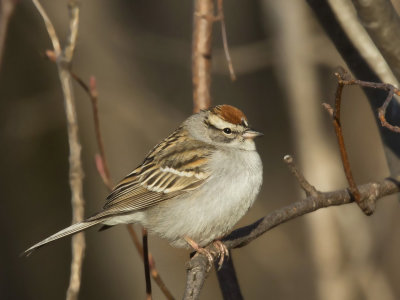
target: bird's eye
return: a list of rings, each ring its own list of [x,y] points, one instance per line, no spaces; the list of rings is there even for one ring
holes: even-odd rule
[[[232,132],[230,128],[224,128],[223,131],[225,134],[231,134],[231,132]]]

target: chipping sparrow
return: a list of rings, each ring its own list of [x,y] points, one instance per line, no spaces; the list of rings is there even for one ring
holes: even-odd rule
[[[204,250],[203,247],[227,234],[253,203],[260,189],[262,182],[262,163],[256,149],[253,139],[262,134],[249,128],[245,115],[238,109],[229,105],[219,105],[191,116],[167,138],[153,148],[141,165],[123,179],[110,194],[102,211],[83,221],[72,225],[60,231],[27,249],[24,253],[28,255],[37,248],[58,239],[84,230],[97,224],[111,226],[123,223],[139,223],[152,233],[156,233],[176,247],[192,247],[197,251]],[[226,251],[220,243],[216,245],[221,251],[221,258]]]

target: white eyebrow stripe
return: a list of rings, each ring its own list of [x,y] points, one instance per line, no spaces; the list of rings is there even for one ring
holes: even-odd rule
[[[236,131],[240,131],[243,130],[243,126],[241,125],[235,125],[226,121],[215,115],[210,115],[208,119],[210,124],[218,129],[222,129],[221,130],[227,127],[228,127]],[[247,122],[246,123],[247,125]]]

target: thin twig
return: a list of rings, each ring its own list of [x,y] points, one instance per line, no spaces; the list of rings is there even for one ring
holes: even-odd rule
[[[96,167],[104,183],[111,192],[113,186],[111,178],[105,153],[105,149],[101,132],[97,103],[98,103],[98,94],[94,77],[91,77],[89,86],[80,77],[71,71],[72,76],[88,95],[91,100],[96,136],[97,143],[101,154],[99,155],[95,155]],[[163,281],[156,268],[154,259],[151,253],[149,251],[148,257],[150,272],[152,277],[163,293],[168,300],[173,300],[174,298]],[[144,260],[143,248],[135,231],[132,224],[128,224],[126,227],[135,246],[142,259]],[[149,280],[146,278],[146,285]],[[49,56],[49,53],[45,53]]]
[[[32,0],[33,3],[43,19],[48,33],[53,46],[53,49],[55,53],[55,56],[58,57],[61,53],[61,46],[54,27],[46,12],[38,0]]]
[[[376,68],[372,69],[354,46],[353,36],[347,35],[343,29],[344,25],[339,23],[338,18],[333,12],[327,1],[315,0],[306,0],[313,12],[319,23],[333,43],[338,52],[342,57],[354,76],[372,82],[389,82],[393,84],[395,80],[379,78],[377,74],[380,76],[388,70],[386,67],[377,72]],[[392,130],[386,130],[386,127],[379,126],[379,131],[381,135],[386,159],[392,176],[397,176],[400,172],[400,162],[399,158],[400,148],[400,141]],[[365,87],[362,88],[365,93],[371,108],[375,111],[378,103],[385,100],[384,94]],[[400,103],[397,101],[392,101],[388,109],[392,125],[399,125],[400,115]],[[335,3],[335,6],[339,5],[341,1],[329,0],[329,3]],[[376,60],[375,64],[380,64],[380,60]],[[351,26],[350,22],[346,22],[347,26]]]
[[[76,38],[78,33],[79,17],[79,9],[77,1],[69,1],[68,5],[70,17],[69,37],[67,41],[66,49],[68,53],[62,51],[59,40],[53,25],[50,19],[38,0],[32,0],[43,19],[48,33],[52,43],[64,98],[64,104],[66,113],[68,137],[70,154],[69,155],[69,162],[70,166],[69,177],[71,192],[71,196],[73,223],[81,222],[84,217],[83,182],[83,172],[81,158],[81,147],[79,139],[77,117],[73,89],[69,69],[73,56],[73,49],[75,48]],[[73,300],[78,298],[81,282],[81,274],[85,248],[85,239],[83,233],[78,233],[72,239],[72,256],[70,280],[66,296],[67,300]]]
[[[148,245],[148,234],[146,229],[142,227],[142,234],[143,254],[143,258],[145,274],[146,282],[146,299],[148,300],[152,300],[152,292],[150,276],[149,256]]]
[[[335,108],[333,114],[333,122],[338,142],[343,166],[350,190],[355,200],[365,214],[370,215],[374,212],[368,207],[363,207],[361,201],[361,197],[351,171],[350,163],[348,157],[346,148],[344,143],[344,139],[342,130],[340,114],[341,112],[341,103],[343,87],[344,86],[342,78],[339,73],[335,73],[338,80],[338,83],[335,98]]]
[[[228,249],[240,248],[248,244],[262,235],[281,224],[316,210],[333,206],[343,205],[352,203],[354,199],[347,189],[330,192],[321,192],[314,196],[309,196],[306,198],[295,202],[287,206],[274,211],[250,225],[238,229],[234,231],[222,240]],[[205,255],[201,254],[193,257],[187,265],[187,275],[184,300],[190,299],[194,300],[199,298],[200,291],[204,283],[207,273],[208,259]],[[378,200],[385,196],[394,194],[400,192],[400,184],[398,179],[387,179],[380,182],[373,182],[358,186],[362,202],[366,202],[368,206],[375,205]],[[211,251],[214,259],[217,258],[212,245],[205,248]]]
[[[79,14],[80,10],[79,7],[80,1],[78,0],[68,0],[69,23],[69,31],[67,39],[67,43],[64,50],[64,57],[67,62],[71,62],[75,48],[78,35],[79,19]]]
[[[362,87],[385,90],[388,94],[382,106],[378,108],[378,116],[381,122],[382,126],[387,128],[392,131],[400,133],[400,127],[392,125],[386,120],[386,114],[387,108],[390,103],[393,99],[394,94],[400,96],[400,90],[391,84],[383,83],[371,82],[353,79],[345,79],[341,77],[338,73],[334,74],[338,77],[338,83],[340,80],[340,85],[344,86],[351,85],[357,85]]]
[[[171,293],[166,286],[159,274],[156,267],[154,259],[151,253],[149,253],[148,258],[149,262],[150,270],[152,277],[168,300],[174,300],[174,298]],[[143,253],[143,249],[138,237],[132,225],[130,223],[127,227],[127,229],[142,259],[144,259]]]
[[[349,85],[356,85],[369,88],[381,89],[389,92],[382,106],[378,108],[378,117],[381,122],[382,126],[387,128],[395,132],[400,132],[400,127],[391,125],[386,119],[386,111],[389,104],[392,101],[394,94],[400,95],[400,90],[390,84],[369,82],[347,78],[347,73],[339,74],[341,73],[335,73],[338,83],[335,98],[335,108],[333,109],[327,104],[323,104],[332,117],[336,135],[337,137],[340,151],[343,165],[347,179],[349,183],[350,190],[356,201],[359,204],[361,209],[368,215],[373,213],[372,207],[365,206],[365,204],[360,202],[360,195],[355,182],[353,178],[347,153],[344,143],[344,141],[340,119],[340,111],[343,87]]]
[[[106,185],[110,191],[113,187],[112,183],[108,165],[107,161],[105,157],[105,149],[103,139],[101,134],[99,117],[98,108],[98,94],[96,80],[94,76],[91,76],[89,86],[78,76],[71,71],[71,75],[86,92],[91,100],[95,129],[96,139],[98,147],[100,154],[101,162],[96,160],[96,164],[98,167],[99,173],[105,185]],[[99,166],[103,167],[99,170]]]
[[[335,109],[333,109],[333,115],[332,117],[336,135],[337,137],[340,151],[343,165],[347,179],[349,183],[350,190],[356,201],[365,214],[370,215],[373,213],[373,207],[365,206],[365,203],[360,203],[360,195],[352,175],[349,161],[344,143],[344,141],[340,119],[340,110],[343,87],[347,85],[358,85],[364,87],[384,90],[389,92],[383,104],[378,110],[378,117],[381,122],[382,126],[387,128],[395,132],[400,132],[400,127],[391,125],[387,120],[385,116],[388,105],[392,101],[394,94],[400,95],[400,92],[397,88],[390,84],[369,82],[347,78],[349,76],[345,73],[341,74],[339,73],[335,73],[338,83],[335,98]],[[324,103],[324,107],[332,114],[332,108],[328,105]]]
[[[221,27],[221,33],[223,44],[224,51],[225,55],[227,61],[231,79],[233,81],[237,80],[236,79],[235,71],[234,70],[232,60],[230,55],[226,29],[225,18],[223,10],[223,0],[219,0],[217,1],[218,9],[218,14],[220,19]]]
[[[381,125],[395,132],[400,133],[400,127],[398,126],[391,125],[388,121],[387,123],[386,116],[385,118],[387,108],[390,102],[391,102],[394,95],[395,91],[394,89],[390,89],[388,95],[383,104],[379,109],[378,107],[378,116],[381,122]]]
[[[284,161],[288,166],[290,170],[295,177],[299,183],[301,187],[305,192],[307,196],[317,196],[319,192],[318,192],[314,186],[309,183],[301,172],[297,168],[293,158],[291,155],[285,155],[284,157]]]

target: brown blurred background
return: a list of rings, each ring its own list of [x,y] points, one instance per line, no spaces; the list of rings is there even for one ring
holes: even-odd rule
[[[322,102],[332,103],[335,89],[334,68],[344,64],[304,2],[295,0],[225,1],[225,14],[229,44],[238,79],[231,83],[222,48],[219,23],[215,23],[212,88],[213,104],[233,104],[244,111],[254,127],[266,134],[257,144],[264,163],[264,184],[256,204],[237,226],[248,224],[276,209],[304,197],[282,160],[284,155],[293,154],[307,177],[320,190],[342,189],[346,186],[332,126],[321,106]],[[63,299],[68,285],[70,266],[70,237],[41,249],[28,258],[20,258],[19,254],[30,245],[71,223],[70,193],[68,183],[68,149],[62,97],[55,64],[44,58],[44,51],[51,47],[43,22],[30,1],[19,1],[9,25],[0,75],[0,185],[1,189],[0,232],[2,239],[0,250],[0,299]],[[87,81],[93,74],[98,81],[100,120],[113,180],[117,181],[138,165],[151,147],[174,129],[192,112],[191,59],[192,1],[122,0],[82,0],[80,30],[73,70]],[[376,213],[366,218],[355,205],[329,208],[281,225],[244,248],[232,252],[245,299],[400,299],[400,259],[400,213],[396,196],[379,202]],[[92,230],[87,233],[87,247],[80,299],[143,299],[145,293],[143,265],[123,225],[101,233]],[[346,88],[343,108],[345,137],[356,181],[362,183],[385,178],[389,173],[372,113],[359,88]],[[91,106],[88,98],[76,84],[76,93],[85,172],[84,189],[87,216],[102,208],[107,191],[97,173],[94,163],[96,149]],[[188,251],[173,248],[157,237],[150,237],[150,248],[155,257],[159,271],[174,295],[179,299],[183,294]],[[67,33],[67,1],[42,0],[61,37]],[[221,295],[213,272],[204,286],[201,299],[219,299]],[[164,299],[159,289],[154,285],[154,299]]]

